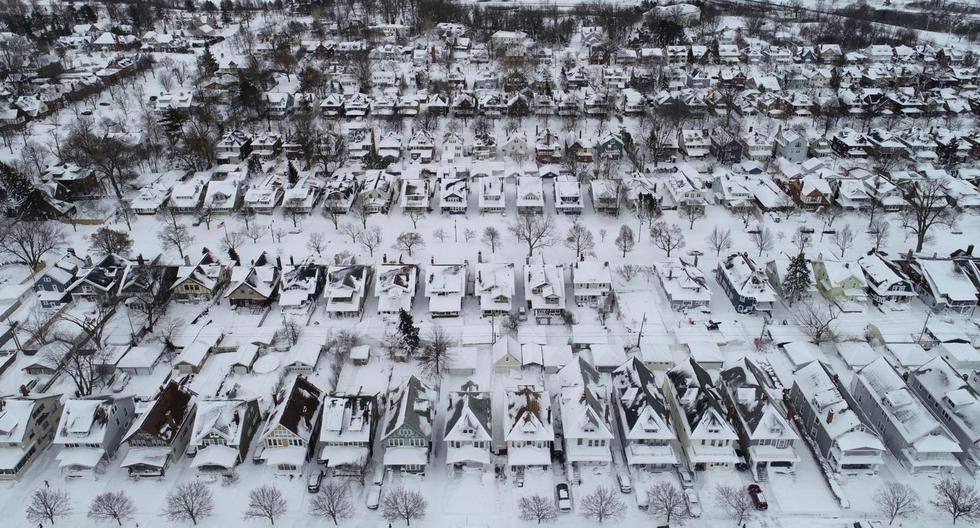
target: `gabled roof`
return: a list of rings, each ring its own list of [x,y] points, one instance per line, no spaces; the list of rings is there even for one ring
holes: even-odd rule
[[[445,441],[491,441],[491,401],[490,394],[485,392],[463,391],[454,394],[451,398],[451,413],[446,422],[445,431]],[[472,431],[472,433],[464,433],[464,431]]]
[[[161,390],[154,402],[147,411],[137,417],[123,440],[128,441],[140,432],[157,438],[169,444],[178,432],[181,424],[194,405],[193,400],[196,393],[172,380],[168,385]]]
[[[671,415],[665,404],[663,393],[658,385],[654,374],[638,357],[634,357],[615,370],[612,376],[614,390],[626,422],[623,426],[628,440],[656,439],[669,440],[676,438],[673,428],[670,423]]]
[[[389,400],[389,415],[383,433],[383,438],[387,438],[396,431],[405,427],[409,428],[421,437],[430,438],[432,421],[431,415],[433,403],[431,396],[433,390],[413,375],[408,378],[396,391]]]
[[[309,441],[316,418],[319,413],[321,401],[321,390],[303,376],[297,376],[292,385],[284,401],[277,406],[266,430],[264,436],[272,432],[277,426],[281,426],[304,440]]]

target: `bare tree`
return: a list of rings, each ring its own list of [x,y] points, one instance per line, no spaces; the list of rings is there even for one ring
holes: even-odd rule
[[[409,527],[411,521],[423,518],[427,507],[427,502],[421,492],[414,490],[406,490],[402,486],[391,491],[384,497],[382,505],[382,515],[387,521],[404,520]]]
[[[625,264],[616,268],[616,272],[627,282],[631,281],[643,270],[642,266],[631,264]]]
[[[618,235],[615,241],[616,247],[622,252],[622,256],[625,258],[628,253],[633,250],[636,242],[633,232],[627,225],[622,225]]]
[[[575,251],[575,259],[580,260],[584,255],[593,251],[596,246],[593,233],[586,227],[582,223],[580,219],[577,217],[573,219],[572,224],[567,232],[563,242],[566,247]]]
[[[705,217],[705,212],[704,205],[700,204],[683,203],[679,208],[681,216],[689,221],[689,230],[693,230],[693,226],[696,220]]]
[[[907,518],[915,516],[920,511],[919,499],[918,494],[914,491],[912,487],[906,484],[897,482],[889,482],[880,488],[874,497],[874,500],[879,512],[889,519],[889,526],[898,518]]]
[[[271,525],[275,525],[275,520],[285,514],[287,509],[287,502],[281,491],[277,487],[270,485],[263,485],[254,489],[249,492],[249,498],[248,507],[244,513],[244,519],[268,519]]]
[[[582,511],[583,515],[601,524],[604,520],[618,518],[622,516],[626,509],[625,504],[611,488],[606,486],[601,486],[582,499]]]
[[[709,234],[706,240],[711,248],[716,250],[716,256],[720,256],[721,251],[730,249],[732,245],[732,235],[730,229],[722,230],[719,226],[715,226]]]
[[[676,522],[682,522],[687,516],[687,507],[684,493],[672,483],[668,482],[660,482],[646,489],[646,495],[650,513],[658,517],[663,519],[665,523],[669,524],[672,519]]]
[[[174,210],[168,208],[162,212],[160,216],[163,226],[161,230],[158,234],[158,238],[163,246],[168,249],[176,249],[183,260],[185,254],[185,250],[195,239],[194,235],[182,221]]]
[[[921,252],[930,232],[931,228],[937,225],[952,225],[954,218],[949,209],[946,194],[946,184],[938,179],[930,179],[910,184],[909,190],[905,195],[907,206],[902,210],[901,217],[902,225],[916,236],[916,252]]]
[[[343,235],[350,237],[352,244],[356,243],[358,238],[361,233],[363,228],[354,223],[350,222],[344,222],[339,226],[338,232]]]
[[[652,240],[655,246],[666,252],[666,256],[669,258],[672,251],[684,247],[685,242],[683,233],[678,225],[674,224],[668,224],[662,220],[657,222],[651,227],[650,234]]]
[[[31,496],[31,499],[26,508],[26,516],[30,521],[39,523],[46,522],[54,524],[57,518],[66,516],[70,513],[71,507],[71,499],[68,491],[61,489],[54,489],[46,487],[35,491]]]
[[[31,268],[32,273],[37,270],[45,254],[65,244],[66,238],[63,230],[58,224],[51,222],[28,222],[20,221],[7,228],[5,233],[0,234],[0,253]]]
[[[758,217],[758,212],[752,205],[747,207],[742,207],[732,210],[733,214],[740,220],[742,221],[744,227],[748,227],[750,222],[754,219]]]
[[[890,224],[884,219],[879,217],[873,220],[868,228],[868,232],[873,242],[873,249],[877,251],[886,243],[890,234]]]
[[[357,239],[362,246],[369,251],[369,255],[373,258],[373,251],[378,247],[379,247],[383,240],[382,231],[378,226],[373,226],[361,231]]]
[[[965,482],[952,477],[946,477],[934,485],[936,496],[930,502],[937,510],[950,515],[954,524],[961,519],[971,523],[980,520],[980,496],[972,482]]]
[[[719,506],[725,510],[736,522],[736,525],[741,526],[751,515],[754,506],[748,493],[738,486],[730,485],[718,485],[715,490],[715,499]]]
[[[319,492],[312,498],[310,507],[311,515],[321,518],[333,520],[335,527],[340,519],[347,519],[353,515],[354,510],[348,482],[337,479],[329,479],[322,484]]]
[[[425,242],[421,234],[417,232],[412,231],[410,232],[403,232],[397,237],[393,248],[400,251],[406,251],[411,258],[414,249],[423,247],[425,246]]]
[[[494,253],[496,245],[500,242],[500,234],[499,230],[492,226],[489,226],[484,229],[481,241],[485,244],[491,246],[491,252]]]
[[[792,312],[797,323],[813,342],[820,343],[834,340],[835,334],[836,321],[842,311],[835,304],[819,304],[815,301],[804,301]]]
[[[412,223],[413,229],[417,229],[417,222],[427,216],[426,211],[417,209],[412,209],[405,213],[408,217]]]
[[[433,379],[441,379],[445,374],[447,369],[451,367],[454,359],[452,348],[454,341],[441,325],[433,324],[429,333],[421,342],[421,346],[415,357],[419,364],[419,369],[425,375]]]
[[[520,214],[516,220],[512,224],[508,226],[508,230],[514,235],[518,242],[526,244],[528,251],[528,256],[532,255],[534,251],[553,246],[557,241],[556,239],[554,218],[550,215]]]
[[[769,227],[760,227],[755,232],[751,233],[750,238],[755,246],[759,251],[758,255],[761,257],[763,253],[772,249],[775,244],[775,236]]]
[[[244,229],[240,231],[247,239],[251,240],[254,245],[264,234],[270,230],[269,227],[260,225],[257,221],[253,221],[248,225],[246,225]]]
[[[119,526],[122,526],[124,520],[132,516],[135,511],[135,506],[133,500],[123,491],[116,492],[105,492],[98,495],[94,498],[89,508],[88,517],[97,520],[115,520]]]
[[[123,256],[127,255],[132,248],[134,242],[126,232],[114,230],[106,227],[102,227],[90,236],[90,241],[93,252],[103,256],[111,254],[115,254]]]
[[[447,232],[441,227],[433,231],[433,237],[441,242],[445,242],[448,236]]]
[[[477,236],[476,232],[472,229],[468,228],[464,228],[464,238],[467,243]]]
[[[166,503],[163,513],[170,521],[191,521],[194,526],[201,520],[210,516],[213,512],[215,505],[212,493],[208,487],[201,481],[193,481],[180,485],[166,497]]]
[[[319,231],[313,231],[310,235],[306,245],[307,249],[314,252],[319,256],[321,256],[322,252],[325,248],[326,244],[325,238],[323,233]]]
[[[793,234],[792,241],[797,250],[797,253],[802,253],[808,248],[812,241],[812,234],[806,230],[802,226]]]
[[[855,237],[854,233],[849,225],[845,225],[843,228],[835,231],[832,239],[834,244],[840,251],[840,257],[843,258],[846,250],[852,247]]]
[[[528,496],[522,497],[519,502],[518,506],[520,513],[520,519],[527,521],[535,521],[538,525],[545,521],[552,521],[557,518],[558,512],[553,499],[539,494],[535,494]]]

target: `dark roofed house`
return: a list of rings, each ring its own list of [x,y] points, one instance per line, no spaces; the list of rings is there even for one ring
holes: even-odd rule
[[[694,359],[679,364],[667,372],[667,381],[664,385],[665,397],[675,419],[675,428],[686,455],[690,469],[694,471],[703,471],[709,469],[731,469],[740,459],[735,452],[734,443],[739,439],[727,416],[727,412],[710,375]]]
[[[411,376],[390,396],[383,438],[385,445],[384,466],[412,473],[425,473],[431,446],[432,426],[434,408],[433,389],[426,385],[415,376]]]
[[[613,396],[618,420],[619,432],[627,463],[630,467],[658,470],[670,469],[680,463],[679,452],[680,446],[672,424],[672,419],[661,390],[653,373],[638,357],[634,357],[613,372]]]
[[[319,430],[320,422],[321,390],[303,376],[296,376],[285,399],[277,405],[266,425],[262,438],[264,458],[268,466],[275,466],[277,471],[295,475],[302,471],[304,462],[310,457],[315,446],[314,437]]]
[[[191,425],[196,408],[195,393],[176,382],[172,381],[159,392],[154,402],[137,407],[137,417],[123,440],[129,447],[129,451],[120,465],[128,469],[130,476],[134,477],[151,476],[163,476],[169,466],[183,455],[191,437]]]

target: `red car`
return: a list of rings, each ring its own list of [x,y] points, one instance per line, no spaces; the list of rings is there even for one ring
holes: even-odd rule
[[[754,505],[757,510],[768,510],[768,504],[762,491],[760,485],[753,483],[748,486],[748,492],[752,500]]]

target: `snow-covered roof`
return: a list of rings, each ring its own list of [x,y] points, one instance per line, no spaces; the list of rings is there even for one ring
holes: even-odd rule
[[[244,422],[249,406],[255,405],[255,400],[229,399],[230,400],[208,399],[199,401],[190,440],[191,445],[200,446],[205,439],[210,438],[222,442],[224,446],[235,447],[240,446],[245,432]],[[257,406],[253,411],[258,412]]]
[[[852,409],[839,388],[833,381],[822,363],[815,361],[794,372],[794,385],[813,409],[813,413],[821,428],[843,449],[865,448],[884,451],[884,446],[872,428],[868,427],[856,412]]]
[[[505,407],[504,437],[507,442],[539,441],[550,442],[554,441],[554,432],[552,424],[550,393],[542,388],[531,385],[526,385],[506,390],[504,403]]]

